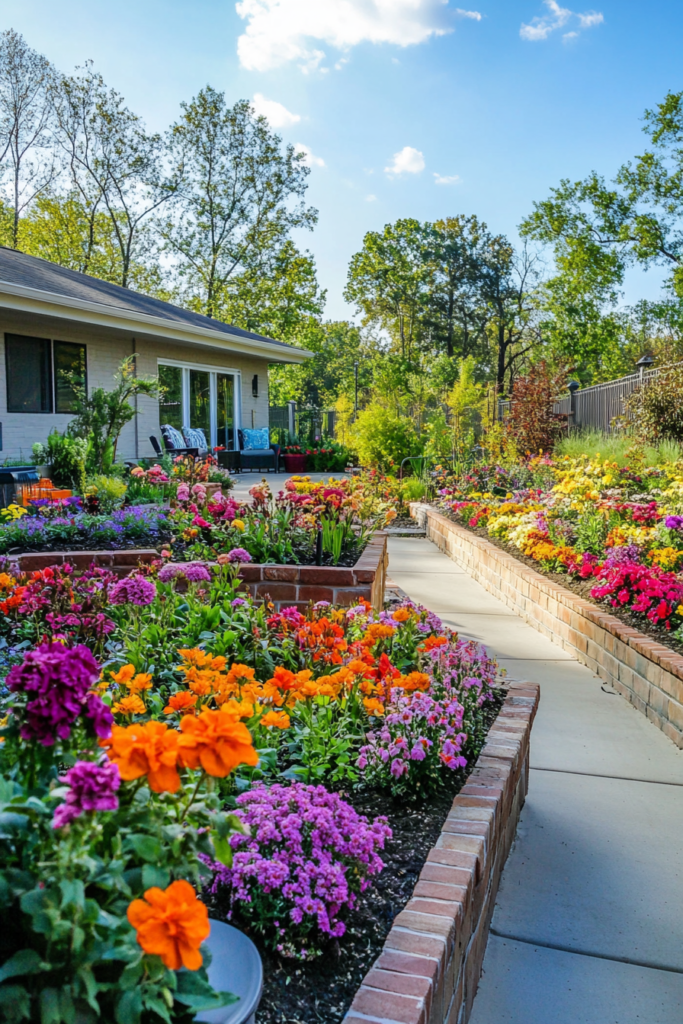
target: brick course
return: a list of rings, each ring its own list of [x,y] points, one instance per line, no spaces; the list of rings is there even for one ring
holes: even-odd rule
[[[595,605],[545,577],[488,541],[458,525],[428,506],[417,503],[411,506],[413,516],[425,524],[428,538],[483,586],[540,632],[606,681],[667,735],[679,748],[683,748],[683,657]]]
[[[396,917],[381,954],[364,979],[343,1024],[467,1024],[481,972],[500,875],[511,847],[528,786],[529,739],[539,700],[539,686],[514,682],[467,784],[458,795],[435,847],[430,851],[410,901]],[[459,830],[474,825],[483,829],[482,836],[471,836]]]
[[[271,600],[276,607],[297,605],[304,610],[310,602],[324,601],[349,606],[356,604],[362,599],[368,600],[377,612],[383,607],[388,558],[386,533],[379,531],[373,534],[355,566],[348,568],[331,566],[323,567],[266,565],[252,564],[240,567],[240,577],[245,587],[254,597]],[[124,576],[137,568],[139,562],[149,563],[160,556],[154,548],[122,551],[102,551],[36,552],[17,556],[15,561],[19,570],[28,572],[67,562],[79,569],[85,569],[94,563]]]

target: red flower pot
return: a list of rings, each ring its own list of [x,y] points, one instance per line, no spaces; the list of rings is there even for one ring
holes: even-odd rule
[[[306,454],[284,454],[282,457],[286,472],[293,474],[297,474],[304,473],[306,468]]]

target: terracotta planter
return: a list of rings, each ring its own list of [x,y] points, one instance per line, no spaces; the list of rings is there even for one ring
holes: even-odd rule
[[[282,457],[286,472],[294,474],[304,473],[306,469],[306,454],[284,454]]]

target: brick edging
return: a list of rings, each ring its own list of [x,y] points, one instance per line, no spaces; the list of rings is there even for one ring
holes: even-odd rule
[[[240,566],[240,578],[254,597],[271,599],[278,609],[283,606],[297,606],[303,609],[311,602],[325,601],[346,606],[357,604],[363,599],[367,600],[378,613],[383,607],[388,558],[387,549],[387,534],[383,531],[374,531],[353,567],[261,564],[255,563]],[[123,549],[123,550],[32,552],[13,557],[21,572],[41,570],[49,566],[67,563],[80,570],[87,569],[92,564],[109,569],[119,575],[126,575],[135,570],[140,562],[148,563],[160,557],[157,549]]]
[[[427,536],[486,589],[497,597],[527,622],[606,681],[667,735],[679,748],[683,748],[683,657],[590,602],[550,580],[487,540],[458,525],[429,506],[415,502],[411,507],[411,514],[425,524]]]
[[[410,901],[396,918],[379,957],[364,979],[343,1024],[467,1024],[479,981],[501,872],[511,847],[528,786],[530,732],[540,699],[538,685],[513,682],[469,779],[456,798],[436,844],[429,853]]]

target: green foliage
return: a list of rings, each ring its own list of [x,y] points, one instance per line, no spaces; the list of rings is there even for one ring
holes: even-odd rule
[[[362,466],[375,467],[383,470],[398,469],[403,459],[419,453],[419,442],[416,430],[412,421],[375,402],[360,412],[352,431],[352,443]]]
[[[652,443],[665,439],[676,442],[683,442],[683,367],[675,366],[661,371],[658,375],[647,382],[628,397],[625,404],[635,421],[634,429],[637,435],[644,441]]]
[[[108,512],[121,505],[126,495],[128,487],[126,483],[118,477],[112,476],[98,475],[88,480],[85,494],[97,497],[100,512]]]
[[[32,458],[35,465],[49,465],[51,480],[56,487],[71,489],[83,495],[86,485],[86,460],[88,445],[85,439],[76,437],[64,436],[54,429],[49,435],[45,444],[38,442],[32,446]]]
[[[115,460],[118,439],[123,428],[135,415],[135,410],[128,400],[138,395],[158,396],[158,381],[156,377],[141,377],[136,374],[135,357],[131,356],[123,360],[115,376],[115,386],[110,392],[101,387],[92,390],[89,396],[82,390],[77,395],[77,415],[69,425],[69,433],[76,438],[86,438],[88,447],[86,461],[87,472],[94,474],[108,474]]]
[[[428,492],[428,485],[423,481],[417,477],[408,478],[402,485],[401,490],[401,496],[403,504],[407,505],[411,502],[420,501],[424,499]]]

